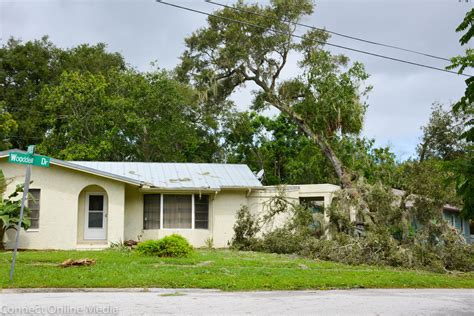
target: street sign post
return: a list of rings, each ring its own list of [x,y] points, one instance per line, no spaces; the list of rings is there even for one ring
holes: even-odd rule
[[[29,145],[26,153],[17,153],[13,152],[9,154],[8,162],[12,163],[21,164],[26,164],[26,169],[25,180],[23,190],[23,194],[21,202],[20,215],[16,231],[16,236],[14,249],[10,272],[10,281],[13,281],[13,276],[16,259],[19,243],[19,239],[23,217],[25,205],[28,197],[29,187],[31,176],[31,166],[49,167],[50,163],[50,158],[46,156],[36,155],[34,154],[35,150],[35,145]]]

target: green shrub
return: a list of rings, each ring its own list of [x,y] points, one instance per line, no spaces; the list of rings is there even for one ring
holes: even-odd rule
[[[260,249],[260,244],[259,240],[256,236],[260,229],[259,223],[257,218],[251,214],[247,207],[243,206],[238,210],[237,215],[236,221],[233,228],[234,230],[234,235],[231,241],[230,245],[232,249],[241,250],[256,250]]]
[[[191,254],[194,250],[193,248],[185,238],[177,234],[174,234],[158,240],[150,240],[139,243],[137,247],[137,252],[144,255],[149,255],[161,257],[185,257]]]
[[[278,228],[273,231],[266,234],[264,236],[262,244],[263,250],[267,252],[283,254],[291,254],[299,252],[301,250],[301,246],[306,236],[299,234],[293,233],[287,229],[283,228]]]
[[[137,246],[136,251],[141,254],[146,255],[157,255],[159,252],[160,247],[159,246],[159,241],[157,240],[145,240],[147,241],[140,242]]]

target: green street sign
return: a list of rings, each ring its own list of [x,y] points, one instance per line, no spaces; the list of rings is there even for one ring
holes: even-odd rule
[[[9,153],[9,157],[8,162],[20,164],[32,165],[34,160],[33,155],[26,153]]]
[[[8,162],[12,163],[30,165],[38,166],[43,167],[49,167],[50,163],[50,157],[38,155],[32,155],[28,153],[9,153],[9,155]]]
[[[34,158],[33,163],[34,166],[47,167],[49,167],[50,163],[50,157],[38,155],[34,155],[33,158]]]

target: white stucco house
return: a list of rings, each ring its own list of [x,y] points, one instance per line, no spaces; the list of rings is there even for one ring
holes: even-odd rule
[[[30,190],[32,198],[28,201],[31,212],[32,227],[27,231],[21,231],[20,248],[27,249],[100,249],[108,247],[110,243],[119,241],[157,239],[173,233],[178,233],[184,236],[196,247],[204,246],[207,239],[212,237],[215,247],[227,247],[232,237],[236,213],[242,206],[246,206],[254,213],[261,212],[263,203],[276,194],[276,188],[263,186],[247,165],[219,164],[119,162],[64,161],[51,158],[50,168],[33,167]],[[335,184],[287,186],[287,196],[295,201],[308,203],[316,207],[330,204],[333,191],[340,189]],[[21,152],[17,150],[0,152],[0,168],[10,181],[6,193],[13,191],[16,185],[24,182],[26,166],[7,162],[9,152]],[[6,241],[6,248],[12,248],[15,231],[9,230]]]

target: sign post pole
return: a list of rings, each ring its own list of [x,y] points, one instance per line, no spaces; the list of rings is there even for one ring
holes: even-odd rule
[[[10,281],[13,281],[13,276],[16,260],[17,253],[19,244],[19,240],[23,216],[25,205],[28,195],[30,181],[31,175],[31,166],[29,163],[26,167],[26,172],[24,185],[23,190],[23,194],[21,202],[20,215],[16,231],[16,237],[13,255],[10,272]],[[33,144],[28,147],[28,154],[33,155],[35,147]]]

